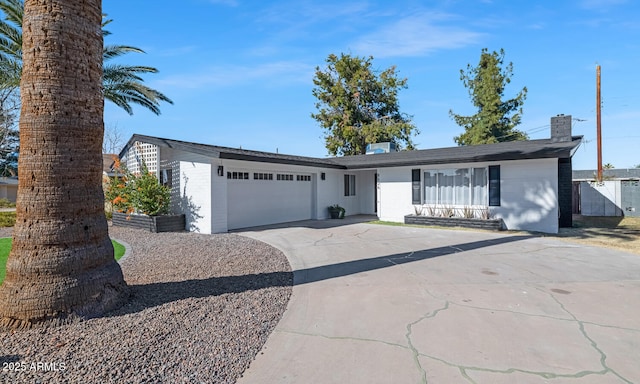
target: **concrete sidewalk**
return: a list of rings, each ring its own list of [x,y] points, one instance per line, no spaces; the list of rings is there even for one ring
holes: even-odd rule
[[[311,223],[283,228],[248,230],[240,234],[266,242],[280,249],[287,255],[294,271],[294,287],[288,309],[263,349],[238,383],[242,384],[295,383],[596,383],[640,383],[640,256],[605,249],[576,245],[552,239],[494,233],[397,227],[361,223],[327,228],[316,228]]]

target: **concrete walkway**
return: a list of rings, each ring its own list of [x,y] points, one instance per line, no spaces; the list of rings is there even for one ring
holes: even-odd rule
[[[322,383],[466,383],[640,383],[640,256],[605,249],[571,244],[553,239],[495,233],[398,227],[359,223],[331,227],[334,221],[306,222],[290,226],[248,230],[240,233],[280,248],[287,255],[294,270],[294,287],[288,309],[263,349],[238,383],[243,384]]]

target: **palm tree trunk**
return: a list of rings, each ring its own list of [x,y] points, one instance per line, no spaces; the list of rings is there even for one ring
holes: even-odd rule
[[[35,324],[64,321],[70,318],[96,316],[119,305],[128,291],[120,268],[114,259],[104,211],[104,201],[101,183],[101,152],[103,133],[102,61],[101,0],[26,0],[23,27],[23,70],[21,82],[21,97],[19,179],[16,224],[14,228],[13,247],[8,260],[4,284],[0,288],[0,327],[29,327]]]

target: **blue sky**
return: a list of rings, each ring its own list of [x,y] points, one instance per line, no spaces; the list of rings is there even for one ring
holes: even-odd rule
[[[420,149],[455,146],[453,137],[464,131],[449,116],[449,109],[462,115],[476,112],[459,77],[459,70],[478,63],[481,49],[506,50],[506,61],[514,64],[514,75],[504,97],[514,97],[523,86],[529,88],[521,128],[534,139],[549,137],[550,117],[562,113],[574,116],[573,133],[586,139],[574,157],[574,169],[596,168],[596,64],[602,67],[602,107],[603,161],[622,169],[640,164],[640,20],[640,2],[630,0],[512,1],[507,0],[377,1],[248,1],[240,0],[126,1],[104,1],[103,10],[113,20],[106,43],[135,45],[145,50],[146,54],[129,54],[121,60],[129,64],[156,66],[161,72],[145,77],[146,83],[168,95],[176,104],[163,106],[160,117],[136,106],[133,117],[107,103],[105,110],[105,125],[119,129],[127,138],[134,133],[226,146],[318,157],[326,157],[322,129],[309,115],[315,111],[312,80],[316,66],[324,67],[328,54],[348,53],[360,56],[374,56],[374,67],[383,70],[395,64],[401,77],[407,77],[409,88],[400,92],[400,110],[412,116],[421,133],[414,138]]]

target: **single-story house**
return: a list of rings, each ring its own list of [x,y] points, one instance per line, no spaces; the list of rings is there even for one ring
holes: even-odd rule
[[[551,119],[551,138],[547,139],[479,145],[326,158],[307,157],[216,146],[134,134],[118,156],[131,172],[139,171],[143,160],[151,172],[156,172],[160,181],[172,188],[172,212],[186,214],[186,229],[203,233],[217,233],[246,227],[310,219],[320,220],[329,218],[328,206],[338,204],[345,208],[347,215],[365,214],[378,216],[380,220],[401,222],[418,207],[476,208],[489,210],[493,217],[502,219],[506,228],[554,233],[562,226],[571,226],[571,179],[572,171],[571,158],[583,138],[571,136],[571,116],[560,115]]]
[[[103,153],[102,155],[103,163],[102,161],[103,169],[103,176],[106,177],[114,177],[115,175],[114,170],[115,162],[116,158],[117,160],[118,154],[107,154]]]
[[[630,169],[603,169],[603,181],[597,182],[597,170],[579,170],[573,171],[573,212],[587,216],[631,216],[640,217],[640,167]]]
[[[11,202],[15,203],[17,198],[18,181],[18,177],[0,177],[0,198],[9,200]]]

